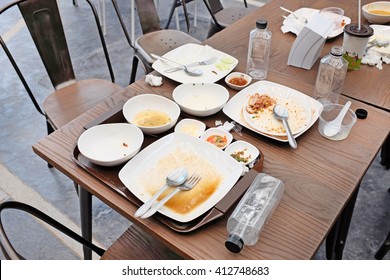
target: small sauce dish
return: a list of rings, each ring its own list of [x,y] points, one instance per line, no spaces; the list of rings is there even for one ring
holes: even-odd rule
[[[252,79],[250,76],[244,73],[238,72],[232,72],[234,73],[230,73],[225,79],[226,84],[231,88],[236,90],[240,90],[244,88],[251,83]]]
[[[200,138],[212,144],[218,148],[223,149],[225,148],[232,142],[233,138],[232,134],[223,129],[219,128],[210,128],[204,132]]]
[[[206,128],[206,126],[203,122],[193,119],[185,118],[187,119],[182,119],[175,127],[174,131],[177,132],[188,134],[195,137],[199,138],[204,132]]]
[[[260,153],[258,149],[253,145],[245,141],[239,140],[232,143],[228,146],[226,147],[225,152],[227,153],[239,162],[241,162],[245,164],[245,165],[249,165],[258,157]]]

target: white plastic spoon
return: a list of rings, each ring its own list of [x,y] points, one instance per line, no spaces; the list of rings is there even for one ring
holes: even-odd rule
[[[337,134],[341,129],[341,125],[344,118],[351,104],[351,101],[347,101],[347,102],[342,109],[337,117],[333,120],[327,123],[326,124],[324,128],[324,133],[327,137],[331,137]]]

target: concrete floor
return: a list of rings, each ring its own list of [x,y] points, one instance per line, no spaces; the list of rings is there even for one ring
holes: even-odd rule
[[[71,181],[57,170],[48,168],[46,162],[32,152],[31,146],[46,135],[45,119],[37,113],[4,53],[0,50],[0,106],[1,110],[0,133],[0,200],[13,199],[26,202],[48,213],[68,226],[79,232],[79,215],[78,198]],[[374,254],[390,229],[390,191],[390,172],[380,165],[378,156],[368,170],[362,183],[351,225],[350,231],[343,258],[351,260],[368,260],[374,258]],[[58,233],[50,231],[47,227],[23,215],[5,212],[4,220],[14,245],[27,259],[82,259],[81,248]],[[60,0],[65,28],[77,79],[94,77],[110,79],[102,60],[101,50],[97,47],[96,38],[91,21],[87,16],[87,6],[80,0],[78,7],[73,6],[71,1]],[[24,37],[27,32],[16,13],[11,13],[4,18],[0,17],[0,32],[23,67],[22,71],[35,92],[42,98],[52,89],[50,82],[42,70],[42,66],[34,62],[37,55],[32,46]],[[106,38],[114,69],[117,84],[127,86],[131,69],[132,50],[128,45],[120,29],[110,2],[106,0],[107,32]],[[94,197],[93,202],[93,234],[95,242],[106,249],[131,223]],[[201,40],[206,39],[209,17],[201,1],[197,1],[198,14],[197,27],[192,27],[190,33]],[[170,0],[159,0],[160,17],[164,23],[167,19]],[[124,14],[130,15],[128,1],[118,1]],[[322,245],[314,259],[325,259]],[[181,29],[185,31],[183,15],[179,12]],[[194,15],[194,6],[192,2],[188,7],[192,19]],[[224,0],[225,5],[238,5],[234,0]],[[143,71],[139,68],[137,78],[142,78]],[[0,6],[7,4],[7,0],[0,0]],[[140,34],[140,29],[137,25],[135,34]],[[175,21],[171,21],[171,28],[175,28]],[[390,253],[384,258],[390,260]],[[1,253],[0,258],[5,259]]]

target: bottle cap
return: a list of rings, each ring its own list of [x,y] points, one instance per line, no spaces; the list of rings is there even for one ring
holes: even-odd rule
[[[358,108],[360,109],[358,109],[355,111],[357,118],[361,119],[365,119],[367,118],[368,112],[364,109]]]
[[[228,238],[225,243],[225,247],[230,251],[234,253],[239,253],[242,249],[244,245],[244,243],[242,239],[238,236],[234,234],[230,234]]]
[[[256,22],[256,28],[261,29],[265,29],[267,26],[267,20],[262,19],[258,19]]]

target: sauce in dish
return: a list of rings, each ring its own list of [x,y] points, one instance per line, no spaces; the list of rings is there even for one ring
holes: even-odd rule
[[[165,113],[161,111],[157,110],[144,110],[146,111],[142,111],[135,115],[134,122],[135,124],[139,126],[150,127],[161,126],[166,124],[170,122],[171,120],[169,116]]]
[[[390,11],[382,10],[369,10],[370,13],[377,15],[390,15]]]
[[[234,85],[241,86],[243,86],[247,84],[247,80],[245,78],[241,77],[235,77],[231,79],[230,78],[229,83],[230,83]]]

